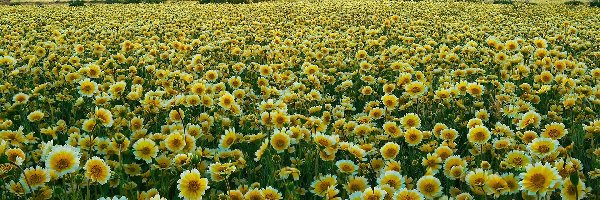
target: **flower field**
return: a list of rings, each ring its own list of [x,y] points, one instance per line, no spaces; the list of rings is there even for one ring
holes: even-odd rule
[[[546,4],[529,5],[525,4],[503,5],[472,3],[333,0],[317,1],[280,1],[238,5],[185,2],[157,4],[91,5],[76,8],[64,5],[28,6],[0,6],[0,189],[0,199],[108,199],[112,200],[231,199],[265,200],[286,199],[412,200],[423,199],[600,199],[600,9]]]

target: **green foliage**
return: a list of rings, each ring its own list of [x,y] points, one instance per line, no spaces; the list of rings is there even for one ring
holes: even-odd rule
[[[585,4],[582,2],[577,0],[574,0],[570,1],[564,2],[565,5],[576,6]]]
[[[590,6],[593,7],[600,7],[600,0],[594,0],[590,2]]]
[[[74,0],[70,2],[69,5],[70,6],[76,7],[80,6],[84,6],[85,4],[83,0]]]
[[[492,3],[497,4],[513,4],[513,1],[511,0],[496,0]]]
[[[112,4],[118,3],[129,4],[146,3],[162,3],[166,1],[167,0],[105,0],[105,3]]]
[[[239,4],[244,4],[260,2],[262,0],[199,0],[198,2],[202,4],[213,3],[222,3]]]

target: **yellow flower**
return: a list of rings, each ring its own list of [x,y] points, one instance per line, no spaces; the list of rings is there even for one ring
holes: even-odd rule
[[[222,135],[219,141],[219,148],[227,149],[231,147],[231,145],[233,145],[237,139],[237,136],[234,129],[230,128],[231,129],[226,130],[224,135]]]
[[[530,126],[537,127],[539,126],[541,120],[541,116],[539,114],[534,111],[528,111],[527,113],[523,114],[523,115],[519,121],[518,128],[521,129],[525,129],[525,128]]]
[[[18,148],[12,148],[5,151],[5,154],[10,162],[16,163],[17,161],[17,157],[18,157],[23,160],[25,160],[26,156],[24,151]]]
[[[401,118],[401,122],[405,129],[414,128],[420,128],[421,124],[421,121],[418,115],[413,113],[408,113],[403,117]]]
[[[274,134],[271,136],[270,141],[271,146],[279,153],[281,153],[287,149],[290,145],[291,139],[289,133],[288,134],[289,131],[284,128],[283,130],[276,129]]]
[[[235,97],[228,92],[224,92],[221,95],[220,99],[219,97],[219,106],[220,106],[225,109],[229,109],[234,103],[235,105]]]
[[[133,152],[136,159],[143,160],[147,162],[145,163],[151,163],[152,159],[156,157],[158,152],[158,148],[155,143],[155,142],[150,139],[145,138],[141,138],[134,143],[133,148],[134,152]]]
[[[535,196],[538,195],[544,196],[547,192],[551,192],[557,184],[560,185],[561,183],[561,179],[558,171],[547,163],[543,165],[539,162],[533,165],[529,164],[526,168],[526,171],[520,174],[521,181],[519,183],[521,191],[527,191],[527,194]]]
[[[401,147],[397,144],[393,142],[389,142],[387,143],[381,147],[380,152],[383,158],[387,160],[393,159],[398,155],[400,148]]]
[[[351,176],[348,178],[348,182],[344,185],[344,189],[349,193],[347,194],[351,194],[355,192],[361,192],[367,188],[370,187],[366,178],[361,176]]]
[[[466,89],[467,92],[473,96],[478,97],[480,97],[483,93],[484,88],[483,86],[476,83],[469,83]]]
[[[319,69],[317,65],[314,65],[310,64],[305,67],[304,68],[304,73],[308,75],[312,75],[320,71],[319,70]]]
[[[505,181],[507,184],[508,189],[507,193],[509,194],[513,194],[518,192],[519,190],[519,184],[517,179],[514,175],[513,173],[505,173],[507,174],[503,174],[502,177]]]
[[[90,97],[94,95],[94,93],[96,93],[98,89],[98,85],[96,82],[92,81],[88,78],[85,79],[80,81],[79,84],[78,88],[79,90],[79,94],[83,96]]]
[[[507,183],[501,176],[494,174],[492,174],[487,177],[485,184],[484,189],[488,195],[493,195],[495,199],[509,191],[509,188]]]
[[[94,129],[96,125],[96,119],[92,118],[93,119],[87,119],[83,122],[82,127],[83,130],[87,132],[92,132]]]
[[[568,132],[565,128],[564,124],[560,123],[553,122],[553,123],[545,125],[544,129],[541,135],[543,137],[549,138],[551,139],[558,140],[565,136]]]
[[[29,95],[26,94],[21,92],[22,93],[19,93],[13,96],[13,102],[17,104],[25,104],[27,103],[29,99]]]
[[[579,180],[576,185],[570,178],[566,178],[563,183],[563,186],[561,190],[561,195],[563,200],[577,200],[584,199],[586,196],[586,188],[585,183],[581,180]]]
[[[440,180],[433,176],[425,175],[427,176],[422,176],[417,182],[417,188],[421,193],[424,196],[429,199],[432,199],[438,197],[442,194],[442,190],[443,188],[441,185]]]
[[[261,190],[262,195],[265,199],[266,200],[279,200],[283,198],[282,194],[276,189],[270,186],[267,186],[267,187]]]
[[[392,121],[387,121],[383,126],[383,130],[384,128],[385,133],[393,137],[393,138],[397,138],[402,136],[403,134],[402,128],[401,130],[396,123]]]
[[[112,115],[112,114],[109,110],[102,108],[95,108],[95,115],[98,120],[106,127],[110,127],[113,125],[114,121]]]
[[[418,191],[414,189],[401,188],[401,189],[395,192],[393,198],[391,199],[396,200],[423,200],[424,198],[422,194]]]
[[[185,118],[185,114],[183,110],[182,109],[179,109],[175,110],[171,110],[169,113],[169,121],[176,122],[180,122]]]
[[[430,170],[435,173],[436,172],[440,169],[442,160],[436,153],[430,154],[432,153],[429,153],[423,158],[421,164],[426,167],[427,167],[427,170]]]
[[[404,88],[406,93],[411,97],[416,97],[420,96],[426,92],[427,90],[427,88],[425,84],[419,81],[415,81],[408,83]]]
[[[77,171],[79,167],[80,161],[80,157],[81,157],[79,149],[71,146],[66,145],[62,146],[58,145],[52,147],[52,149],[47,157],[45,161],[45,165],[47,169],[53,170],[57,173],[58,177],[62,177],[63,175]]]
[[[337,184],[337,176],[333,175],[326,175],[320,177],[316,180],[314,180],[311,184],[311,192],[316,195],[322,197],[325,195],[329,187],[335,187]]]
[[[42,111],[38,110],[31,112],[27,117],[27,118],[30,122],[34,122],[39,121],[45,117],[45,115]]]
[[[401,188],[404,187],[405,180],[404,179],[400,173],[396,171],[385,171],[387,172],[381,174],[380,177],[378,177],[377,181],[378,185],[388,185],[395,189],[396,190]]]
[[[448,141],[454,141],[458,136],[458,131],[455,131],[457,130],[450,128],[446,128],[448,129],[442,129],[444,130],[440,131],[440,138],[441,138]]]
[[[30,192],[29,188],[25,186],[26,185],[20,182],[16,182],[13,180],[12,180],[4,186],[12,193],[16,195],[21,196],[25,195],[25,194]]]
[[[94,156],[86,162],[85,167],[84,165],[85,171],[85,176],[93,182],[97,182],[100,184],[105,184],[110,178],[111,174],[111,170],[109,166],[101,159],[95,156]]]
[[[167,149],[172,152],[178,152],[182,150],[183,150],[186,145],[185,138],[183,134],[179,131],[175,131],[170,134],[167,137],[164,141]]]
[[[219,75],[217,71],[215,70],[210,70],[206,72],[204,76],[205,79],[211,82],[213,82],[220,77],[219,76]]]
[[[470,142],[474,144],[478,144],[481,145],[487,143],[487,142],[491,137],[490,131],[487,128],[487,127],[480,125],[478,125],[474,127],[469,129],[468,136],[469,143]]]
[[[245,195],[244,194],[244,199],[249,200],[265,200],[265,198],[262,193],[258,188],[254,188],[254,189],[247,191]]]
[[[398,99],[395,95],[391,94],[385,94],[385,95],[381,97],[381,100],[384,105],[389,109],[391,109],[395,108],[398,104]]]
[[[269,138],[265,138],[265,139],[259,148],[255,153],[255,157],[254,159],[255,161],[259,161],[262,157],[267,148],[268,148],[269,144]]]
[[[410,128],[405,132],[404,136],[405,140],[409,145],[410,146],[415,146],[419,144],[422,140],[423,139],[423,135],[421,131],[415,128]]]
[[[180,174],[180,178],[177,182],[177,189],[180,191],[178,196],[186,200],[201,200],[203,195],[206,193],[204,192],[210,188],[208,184],[208,179],[202,178],[200,173],[196,168],[191,170],[186,170]]]
[[[335,164],[340,172],[350,174],[354,174],[358,168],[358,167],[353,161],[349,160],[338,160]]]
[[[525,153],[527,152],[516,150],[514,150],[506,154],[506,159],[505,157],[504,161],[509,164],[507,165],[512,168],[522,169],[524,168],[531,163],[531,158]]]
[[[460,157],[455,155],[456,156],[449,156],[449,157],[445,159],[443,166],[444,166],[444,175],[452,180],[454,180],[458,178],[459,177],[455,175],[462,175],[462,173],[460,174],[453,174],[458,172],[456,171],[452,171],[455,167],[456,169],[454,170],[462,170],[459,172],[464,172],[462,171],[466,166],[467,168],[467,162]],[[461,168],[456,168],[456,167],[460,167]]]
[[[387,192],[379,187],[375,187],[373,188],[369,187],[364,190],[361,195],[362,199],[373,200],[383,200],[385,197],[387,193]]]
[[[24,170],[22,175],[21,176],[21,182],[24,183],[30,187],[35,190],[37,188],[44,185],[46,183],[50,181],[50,174],[44,169],[38,166],[34,168],[30,167]]]
[[[534,157],[543,158],[544,158],[550,155],[556,151],[560,146],[559,141],[548,138],[537,138],[527,145],[528,152],[529,151]]]

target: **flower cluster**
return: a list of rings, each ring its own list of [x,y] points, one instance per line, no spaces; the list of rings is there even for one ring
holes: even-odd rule
[[[406,2],[390,1],[327,0],[323,1],[277,1],[242,5],[181,3],[121,5],[93,5],[75,8],[58,5],[47,6],[43,9],[33,6],[0,6],[0,172],[1,199],[157,199],[326,199],[330,200],[435,199],[597,199],[600,184],[600,16],[597,9],[540,4],[491,5],[462,2]]]

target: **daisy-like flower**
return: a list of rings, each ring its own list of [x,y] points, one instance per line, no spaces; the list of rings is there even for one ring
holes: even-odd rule
[[[219,148],[227,149],[231,147],[231,145],[233,145],[237,139],[237,135],[236,134],[235,129],[231,128],[227,130],[225,130],[225,135],[221,135],[221,137],[219,141]]]
[[[403,126],[405,129],[414,128],[420,128],[421,124],[421,121],[418,115],[413,113],[409,113],[405,115],[405,116],[401,118],[401,122]]]
[[[165,145],[169,151],[174,152],[178,152],[184,149],[185,145],[186,147],[185,136],[179,131],[174,131],[166,137],[165,141],[164,139]]]
[[[493,195],[495,199],[496,198],[501,197],[499,196],[503,195],[509,191],[508,183],[500,176],[495,174],[493,174],[488,176],[486,181],[485,184],[484,189],[488,195]]]
[[[350,176],[348,179],[347,183],[344,185],[344,189],[349,193],[351,194],[355,192],[361,192],[365,190],[366,188],[370,187],[366,178],[361,176]]]
[[[437,197],[441,196],[443,187],[441,186],[441,182],[436,177],[428,175],[425,175],[420,178],[417,182],[417,188],[422,195],[428,199],[433,199]]]
[[[93,157],[87,161],[84,167],[85,171],[85,176],[93,182],[97,182],[100,184],[105,184],[109,180],[111,175],[111,171],[110,166],[107,165],[103,160],[98,157],[95,156]]]
[[[577,181],[576,185],[570,178],[566,178],[563,183],[563,186],[560,193],[563,200],[577,200],[584,199],[586,196],[586,189],[587,191],[585,184],[582,180]]]
[[[441,166],[442,160],[436,153],[430,154],[432,153],[429,153],[423,158],[421,164],[429,170],[430,170],[435,173],[439,170]]]
[[[385,197],[387,193],[387,192],[379,187],[373,187],[375,188],[368,187],[370,188],[366,188],[362,193],[361,197],[362,199],[375,200],[383,200]]]
[[[106,127],[110,127],[112,126],[114,122],[112,113],[108,110],[103,108],[95,108],[95,115],[98,120]]]
[[[62,177],[66,174],[74,172],[78,170],[79,168],[81,155],[79,149],[68,145],[57,145],[53,146],[51,151],[47,157],[45,161],[45,165],[46,169],[52,170],[56,173],[58,177]]]
[[[548,138],[537,138],[527,145],[527,149],[534,157],[543,158],[544,158],[550,155],[556,151],[560,145],[558,141],[559,140],[555,140]]]
[[[424,200],[424,197],[418,190],[414,189],[401,188],[401,189],[395,192],[394,195],[392,199],[397,200]]]
[[[343,173],[352,174],[356,173],[356,170],[358,170],[358,167],[353,161],[349,160],[338,160],[335,164],[338,168],[339,171]]]
[[[524,168],[531,163],[531,159],[527,154],[526,152],[517,150],[513,150],[508,153],[507,153],[505,158],[504,160],[508,165],[511,168],[515,168],[522,169]]]
[[[559,175],[557,170],[548,163],[544,164],[539,162],[537,163],[528,165],[525,172],[521,173],[520,176],[521,181],[519,183],[521,190],[527,192],[527,194],[535,196],[539,195],[544,196],[547,192],[551,192],[555,187],[558,183],[558,185],[562,184],[560,175]]]
[[[274,134],[271,136],[270,141],[271,146],[279,153],[281,153],[286,150],[290,146],[291,140],[290,135],[286,129],[285,128],[281,130],[277,129],[276,129]]]
[[[180,122],[185,118],[185,114],[183,110],[181,109],[177,109],[175,110],[171,110],[169,113],[169,120],[173,122]]]
[[[381,97],[381,100],[384,105],[389,109],[391,109],[395,108],[398,104],[398,99],[395,95],[391,94],[385,94],[385,95]]]
[[[31,112],[27,117],[27,119],[31,122],[35,122],[39,121],[45,117],[45,115],[42,111],[38,110]]]
[[[276,189],[270,186],[267,186],[267,187],[261,190],[262,195],[265,199],[266,200],[279,200],[283,199],[283,195]]]
[[[381,174],[379,178],[377,180],[378,185],[388,185],[397,190],[403,187],[404,187],[405,181],[401,174],[399,172],[395,171],[385,171],[387,172]]]
[[[333,175],[324,175],[326,176],[322,176],[315,180],[311,183],[311,192],[316,195],[322,197],[324,197],[329,187],[333,187],[337,185],[337,176]]]
[[[207,178],[201,178],[200,172],[196,169],[191,170],[187,170],[181,173],[180,178],[177,182],[178,185],[177,188],[180,191],[178,196],[186,200],[201,200],[203,195],[206,193],[204,192],[210,188],[209,183]]]
[[[220,106],[225,109],[229,109],[234,103],[235,105],[235,97],[228,92],[224,92],[221,95],[220,99],[219,97],[219,106]]]
[[[146,161],[146,163],[151,163],[153,158],[157,156],[158,151],[158,147],[154,141],[150,139],[144,138],[142,138],[138,140],[133,144],[133,152],[136,159]]]
[[[564,124],[563,123],[559,123],[553,122],[553,123],[545,125],[544,129],[541,135],[542,137],[549,138],[556,140],[558,140],[568,134],[568,132],[565,128]]]
[[[387,122],[383,125],[383,129],[385,132],[387,134],[394,138],[397,138],[402,136],[403,134],[403,132],[401,128],[394,122],[390,121],[391,122]]]
[[[489,130],[484,126],[480,125],[478,125],[474,127],[469,129],[468,136],[469,143],[470,142],[474,144],[479,144],[479,145],[487,143],[487,141],[491,138],[491,134]]]
[[[427,90],[427,86],[423,83],[419,81],[414,81],[405,85],[404,90],[405,88],[405,91],[409,96],[414,98],[423,95]]]
[[[22,93],[19,93],[13,96],[13,102],[17,104],[25,104],[27,103],[29,99],[29,95],[26,94],[21,92]]]
[[[26,187],[30,187],[34,190],[41,186],[50,181],[50,174],[44,169],[38,166],[34,168],[30,167],[24,170],[22,175],[21,176],[21,183],[26,183],[23,185],[29,185]]]
[[[404,134],[405,141],[410,145],[408,146],[415,146],[419,144],[422,141],[423,137],[423,133],[419,130],[415,128],[409,128]]]
[[[531,126],[534,127],[538,127],[540,123],[541,119],[541,118],[540,114],[536,113],[537,112],[531,110],[526,113],[522,115],[521,119],[519,120],[518,127],[520,129],[524,129]]]
[[[80,95],[88,97],[92,97],[98,90],[98,85],[96,82],[92,81],[88,78],[85,79],[80,81],[79,84],[78,88],[79,92]]]
[[[393,159],[398,155],[400,148],[401,147],[397,144],[393,142],[389,142],[387,143],[381,147],[380,152],[383,158],[387,160]]]
[[[255,188],[248,191],[244,194],[244,198],[242,199],[251,199],[264,200],[265,198],[262,193],[260,189],[259,188]]]

